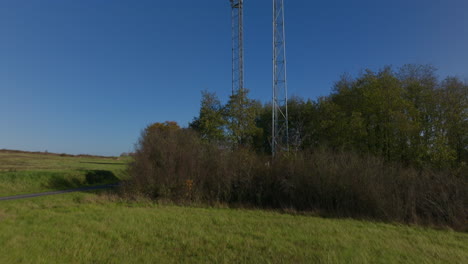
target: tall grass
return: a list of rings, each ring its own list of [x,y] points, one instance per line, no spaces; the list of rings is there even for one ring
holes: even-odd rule
[[[364,218],[452,227],[459,230],[468,230],[467,218],[468,190],[467,172],[465,168],[454,171],[417,170],[405,167],[397,163],[389,163],[380,158],[347,152],[335,152],[325,149],[298,152],[279,155],[273,162],[270,157],[244,149],[232,150],[202,141],[193,131],[177,129],[160,129],[144,133],[139,141],[134,161],[129,168],[131,179],[124,189],[126,196],[143,195],[153,198],[162,198],[176,201],[217,202],[269,208],[280,208],[309,211],[318,211],[324,214],[336,216]]]
[[[348,263],[465,263],[468,256],[468,234],[455,232],[364,221],[328,219],[258,210],[182,207],[160,204],[142,200],[130,203],[110,196],[87,193],[72,193],[58,196],[41,197],[29,200],[7,201],[0,203],[0,263]]]

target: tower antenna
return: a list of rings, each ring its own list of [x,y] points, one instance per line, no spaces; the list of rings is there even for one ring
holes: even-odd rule
[[[230,0],[232,12],[231,16],[232,24],[232,95],[244,89],[244,60],[243,37],[243,0]]]
[[[288,107],[287,103],[288,99],[287,92],[286,56],[285,47],[285,36],[284,13],[284,0],[273,0],[273,85],[272,90],[273,94],[272,101],[272,140],[271,144],[273,157],[280,151],[289,151],[288,119]]]

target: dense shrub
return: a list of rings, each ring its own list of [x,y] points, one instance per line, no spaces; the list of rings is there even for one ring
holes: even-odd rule
[[[193,201],[209,203],[217,202],[267,208],[280,208],[307,211],[317,211],[327,215],[376,219],[401,222],[448,226],[459,229],[467,229],[468,180],[466,166],[454,171],[437,171],[406,168],[397,163],[389,163],[380,158],[359,155],[351,152],[335,152],[324,149],[297,152],[280,155],[272,162],[271,158],[242,148],[233,150],[201,140],[195,132],[166,123],[150,127],[145,130],[138,144],[133,163],[130,167],[131,180],[123,187],[126,195],[144,195],[154,199],[161,198],[177,201]]]

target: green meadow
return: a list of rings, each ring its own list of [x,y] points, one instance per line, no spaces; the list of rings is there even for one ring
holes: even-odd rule
[[[0,201],[0,263],[419,263],[468,263],[468,234],[454,231],[347,219],[331,219],[291,213],[287,214],[273,211],[207,207],[180,206],[146,200],[126,200],[109,191],[72,193],[11,201]],[[1,155],[0,166],[6,170],[1,172],[0,190],[9,193],[20,193],[54,189],[49,183],[54,176],[69,182],[76,178],[81,184],[86,184],[86,172],[95,170],[110,171],[116,175],[125,168],[125,162],[113,159],[45,156],[34,154],[9,155]],[[10,166],[17,171],[7,171]]]
[[[0,149],[0,197],[4,196],[58,190],[118,182],[123,177],[123,173],[128,159],[106,158],[102,157],[72,156],[61,155],[2,151]]]
[[[70,194],[32,199],[2,202],[0,206],[0,263],[213,263],[465,263],[468,259],[468,235],[447,230],[435,230],[423,228],[344,219],[327,219],[265,211],[218,208],[200,208],[163,205],[147,201],[126,202],[107,194],[75,193]]]

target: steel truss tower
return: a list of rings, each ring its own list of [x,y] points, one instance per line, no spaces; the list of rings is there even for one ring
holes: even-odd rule
[[[289,151],[289,145],[288,125],[287,86],[286,62],[285,41],[284,9],[284,0],[273,0],[273,85],[272,90],[273,94],[272,101],[272,140],[271,144],[273,157],[277,152],[284,151]]]
[[[243,38],[243,4],[244,0],[230,0],[232,11],[232,75],[232,94],[236,93],[244,89],[244,61]]]

